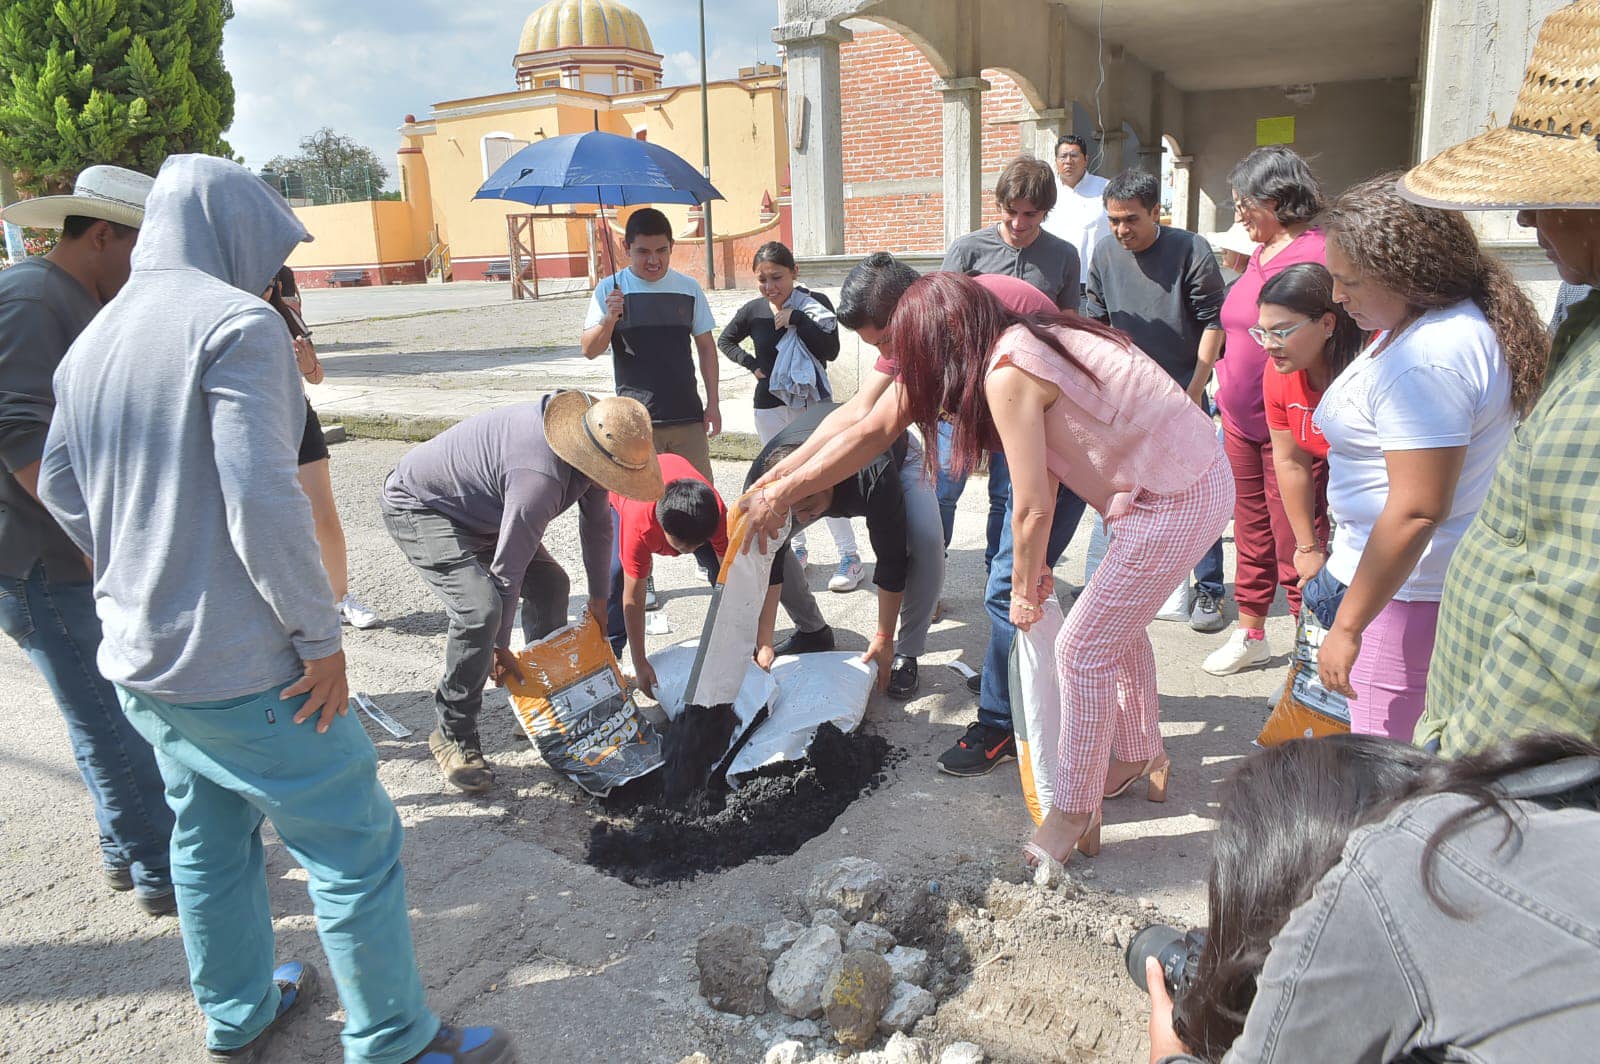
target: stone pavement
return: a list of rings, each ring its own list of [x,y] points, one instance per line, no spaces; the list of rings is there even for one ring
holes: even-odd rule
[[[342,422],[350,435],[410,439],[427,438],[460,418],[557,388],[577,388],[610,395],[614,385],[610,352],[586,361],[578,346],[589,297],[587,291],[515,303],[503,283],[477,283],[368,289],[307,290],[304,303],[326,374],[324,382],[307,390],[324,423]],[[749,457],[757,444],[751,406],[755,378],[718,354],[724,439],[713,441],[714,454]],[[854,394],[860,377],[876,358],[876,350],[846,332],[839,357],[830,367],[830,379],[840,400]],[[718,332],[744,302],[758,295],[754,290],[709,293]],[[837,289],[820,289],[836,300]]]

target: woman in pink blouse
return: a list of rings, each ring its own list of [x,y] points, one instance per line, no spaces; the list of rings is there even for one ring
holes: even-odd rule
[[[1263,379],[1269,355],[1249,332],[1258,323],[1258,295],[1269,280],[1295,263],[1324,263],[1324,236],[1310,224],[1324,204],[1319,184],[1304,160],[1286,146],[1256,148],[1230,174],[1236,217],[1259,246],[1225,300],[1220,317],[1226,335],[1224,353],[1217,365],[1217,403],[1222,417],[1225,447],[1236,485],[1234,532],[1236,552],[1235,598],[1239,625],[1222,646],[1206,657],[1202,668],[1214,675],[1227,675],[1266,663],[1271,657],[1265,638],[1265,620],[1280,585],[1285,591],[1291,612],[1298,615],[1300,601],[1295,558],[1296,536],[1285,512],[1275,472],[1272,447],[1263,398]],[[1320,499],[1326,492],[1326,462],[1316,463],[1315,492]]]
[[[1016,316],[968,276],[944,272],[923,276],[901,297],[885,339],[899,362],[907,411],[926,437],[945,416],[953,425],[952,466],[970,471],[986,449],[1002,450],[1012,470],[1014,559],[1010,620],[1024,632],[1037,620],[1054,583],[1044,558],[1057,486],[1064,485],[1105,517],[1112,536],[1108,554],[1065,621],[1055,649],[1064,714],[1053,806],[1026,849],[1030,858],[1066,860],[1074,847],[1091,856],[1098,851],[1102,799],[1124,793],[1138,778],[1149,777],[1148,798],[1164,801],[1170,763],[1162,748],[1154,654],[1145,630],[1170,592],[1220,535],[1234,507],[1231,474],[1209,419],[1152,359],[1141,357],[1124,334],[1074,314]]]

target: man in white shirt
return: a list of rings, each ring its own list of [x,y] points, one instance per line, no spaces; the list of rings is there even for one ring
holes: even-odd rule
[[[1089,266],[1095,246],[1103,238],[1111,234],[1102,195],[1108,183],[1107,179],[1088,173],[1088,156],[1084,139],[1074,134],[1064,134],[1058,140],[1053,154],[1057,181],[1057,199],[1055,207],[1042,224],[1045,230],[1069,242],[1079,251],[1083,285],[1087,286]]]

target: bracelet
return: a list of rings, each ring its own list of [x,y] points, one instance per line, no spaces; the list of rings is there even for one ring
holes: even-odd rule
[[[1021,596],[1013,595],[1011,599],[1011,607],[1024,609],[1030,612],[1041,612],[1041,607]]]
[[[1310,545],[1296,545],[1295,550],[1296,554],[1325,553],[1326,549],[1325,545],[1321,544],[1314,544]]]
[[[876,632],[875,639],[892,641],[894,637],[892,633],[882,631]]]

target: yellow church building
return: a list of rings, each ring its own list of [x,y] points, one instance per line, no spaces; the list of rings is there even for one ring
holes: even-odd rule
[[[614,0],[552,0],[529,15],[513,56],[510,92],[434,103],[427,116],[405,115],[398,157],[402,199],[295,208],[316,242],[300,246],[289,261],[302,285],[418,283],[424,280],[506,278],[517,243],[540,280],[588,277],[606,269],[603,242],[609,236],[620,251],[620,220],[608,209],[603,229],[590,206],[533,208],[513,203],[471,199],[480,184],[517,150],[545,138],[595,129],[659,143],[699,167],[703,150],[700,86],[663,86],[662,60],[640,15]],[[781,67],[761,63],[706,88],[711,130],[711,180],[727,199],[712,203],[717,281],[722,287],[747,277],[754,248],[769,240],[788,239],[788,160]],[[698,208],[663,204],[680,237],[674,267],[704,279],[703,228]]]

